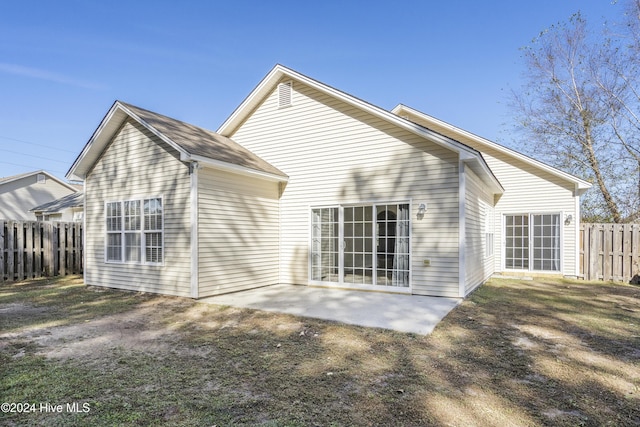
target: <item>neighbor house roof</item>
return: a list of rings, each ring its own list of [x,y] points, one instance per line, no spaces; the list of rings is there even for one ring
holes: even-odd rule
[[[229,138],[191,124],[122,102],[116,101],[89,140],[67,174],[68,178],[84,179],[87,173],[100,156],[122,124],[129,117],[136,121],[180,153],[180,159],[185,162],[197,161],[210,166],[242,173],[257,175],[269,179],[281,181],[287,181],[287,175],[267,162]]]
[[[530,165],[574,184],[577,190],[580,194],[589,189],[593,185],[584,180],[511,149],[462,129],[402,104],[400,104],[391,111],[396,115],[407,118],[407,120],[417,120],[417,124],[440,133],[444,135],[463,142],[472,144],[477,147],[489,148]]]
[[[479,151],[449,137],[419,125],[390,112],[281,65],[277,64],[245,99],[240,105],[218,129],[217,132],[222,135],[231,136],[274,89],[280,82],[289,80],[298,81],[323,93],[367,112],[377,117],[444,147],[459,154],[461,160],[470,166],[495,194],[502,194],[504,189],[487,164]]]
[[[83,207],[83,203],[84,195],[81,191],[77,193],[73,193],[68,195],[52,201],[38,206],[29,210],[32,212],[55,213],[61,212],[66,209],[77,207]]]
[[[0,177],[0,185],[2,185],[35,175],[42,174],[46,175],[48,178],[53,180],[63,186],[70,189],[75,192],[78,191],[73,185],[65,182],[44,170],[39,170],[15,175],[4,177]]]

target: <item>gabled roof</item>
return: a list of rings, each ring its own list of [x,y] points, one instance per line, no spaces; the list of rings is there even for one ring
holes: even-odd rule
[[[130,118],[136,121],[180,153],[180,159],[185,162],[197,161],[210,166],[234,171],[240,173],[251,174],[274,180],[287,181],[287,176],[281,171],[229,138],[208,130],[147,110],[117,100],[110,109],[67,173],[67,177],[71,179],[84,179],[87,173],[98,159],[126,119]]]
[[[83,207],[84,201],[84,193],[80,192],[74,193],[68,195],[44,204],[38,206],[30,209],[31,212],[56,213],[60,212],[66,209],[77,207]]]
[[[51,174],[43,170],[34,171],[5,177],[0,177],[0,185],[6,184],[28,177],[40,174],[46,175],[49,179],[53,180],[63,186],[75,192],[79,190],[71,184],[67,183],[63,181]]]
[[[219,128],[217,132],[222,135],[231,136],[275,88],[280,81],[287,80],[298,81],[323,93],[367,112],[377,117],[444,147],[459,154],[461,160],[465,162],[489,187],[496,194],[501,194],[505,191],[478,151],[458,141],[402,118],[397,115],[362,100],[281,65],[277,64],[263,79],[232,114]]]
[[[480,152],[484,148],[489,148],[525,163],[574,184],[578,193],[582,194],[593,185],[586,181],[511,149],[440,120],[405,105],[400,104],[391,111],[396,115],[403,116],[408,120],[415,120],[417,124],[463,142],[470,143],[479,148]]]

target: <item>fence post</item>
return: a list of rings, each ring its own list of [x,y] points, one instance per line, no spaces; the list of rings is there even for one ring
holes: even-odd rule
[[[22,222],[17,222],[16,225],[16,268],[17,280],[24,280],[24,244],[25,224]]]
[[[636,278],[637,275],[640,275],[640,226],[636,224],[631,225],[632,241],[631,256],[632,258],[631,263],[630,276],[630,280]]]
[[[15,243],[16,225],[15,221],[9,221],[7,224],[7,275],[9,281],[15,281],[15,251],[14,253]]]
[[[82,269],[82,264],[81,260],[82,256],[82,248],[81,227],[81,223],[77,223],[73,225],[74,233],[74,273],[79,274]]]
[[[67,224],[58,223],[59,237],[59,259],[60,257],[59,266],[59,275],[63,276],[67,274],[66,268],[67,256]]]
[[[631,258],[632,252],[631,253],[632,235],[630,234],[633,229],[625,224],[621,225],[624,235],[622,256],[623,256],[623,275],[631,277],[631,272],[633,263],[633,259]]]
[[[0,223],[0,282],[3,282],[8,279],[7,274],[7,270],[5,264],[5,247],[6,249],[5,234],[6,223],[3,219]]]
[[[40,222],[35,222],[33,229],[33,236],[34,248],[33,250],[34,254],[33,271],[34,277],[42,277],[42,247],[43,243],[42,236],[42,226]]]
[[[59,274],[59,227],[55,224],[51,224],[51,238],[52,262],[53,260],[52,269],[52,275],[55,276]]]
[[[596,224],[590,224],[589,227],[589,280],[597,280],[599,275],[598,261],[599,255],[599,249],[598,245],[599,235],[599,230]]]
[[[25,224],[25,231],[26,235],[25,242],[25,275],[28,280],[34,277],[33,272],[33,266],[34,250],[33,239],[34,229],[35,223],[30,221]]]
[[[44,276],[51,276],[54,270],[53,267],[53,255],[51,242],[52,236],[52,224],[49,222],[42,223],[43,229],[43,263],[42,267]]]

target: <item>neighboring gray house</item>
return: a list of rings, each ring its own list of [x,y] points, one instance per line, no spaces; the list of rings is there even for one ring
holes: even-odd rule
[[[43,204],[31,209],[31,210],[35,215],[36,220],[41,221],[50,221],[81,222],[83,219],[83,210],[84,194],[81,192],[77,192],[65,196],[50,202]]]
[[[93,285],[162,293],[196,298],[281,283],[442,296],[465,297],[494,273],[539,273],[576,277],[578,266],[579,197],[591,186],[587,182],[487,140],[402,105],[387,111],[277,64],[215,133],[116,100],[66,175],[70,180],[85,180],[85,283]]]
[[[35,207],[75,193],[78,191],[74,186],[59,179],[44,170],[41,170],[7,177],[0,179],[0,219],[19,220],[35,220],[36,218],[31,210]]]

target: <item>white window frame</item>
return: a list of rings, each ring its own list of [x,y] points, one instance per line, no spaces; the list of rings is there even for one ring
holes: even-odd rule
[[[502,235],[502,270],[512,272],[523,272],[549,274],[554,274],[563,273],[565,264],[564,261],[564,211],[548,211],[538,212],[534,211],[532,212],[503,212],[502,217],[502,227],[501,231]],[[560,265],[558,270],[537,270],[533,268],[534,260],[533,256],[534,252],[533,220],[533,216],[538,216],[541,215],[559,215],[559,261]],[[528,229],[529,227],[529,244],[528,248],[529,254],[529,268],[506,268],[506,216],[518,216],[528,216],[529,220]]]
[[[44,174],[37,174],[37,183],[40,184],[45,184],[46,182],[46,175]]]
[[[110,264],[123,264],[142,265],[163,266],[166,255],[164,224],[166,209],[163,196],[146,196],[140,197],[105,201],[103,223],[105,240],[104,241],[104,262]],[[147,229],[145,226],[145,220],[144,203],[151,200],[160,200],[162,209],[159,229]],[[125,229],[125,202],[138,202],[140,207],[139,216],[140,225],[138,230]],[[160,233],[160,246],[162,257],[160,262],[147,261],[147,233]],[[126,236],[133,234],[139,235],[140,247],[139,260],[126,261]],[[109,205],[116,203],[120,205],[120,230],[107,230],[107,210]],[[120,260],[112,260],[108,259],[108,234],[120,235]]]
[[[313,285],[319,285],[328,287],[345,288],[365,290],[375,290],[393,293],[412,293],[413,287],[413,216],[414,212],[412,199],[403,199],[401,200],[373,200],[320,205],[308,205],[309,238],[308,277],[309,283]],[[343,244],[345,236],[344,233],[344,208],[364,206],[371,206],[375,207],[383,205],[401,205],[409,205],[410,218],[409,223],[409,255],[408,259],[409,267],[409,283],[408,287],[381,285],[375,284],[377,281],[377,269],[373,269],[373,275],[372,280],[374,284],[363,284],[351,283],[343,281],[344,265],[344,248]],[[338,260],[340,273],[340,278],[339,282],[330,282],[313,279],[312,265],[313,235],[313,221],[312,217],[314,209],[323,209],[325,208],[338,208],[338,224],[339,230],[338,239],[340,248],[339,252],[341,255]],[[377,245],[375,244],[377,233],[377,226],[378,222],[374,215],[373,224],[373,235],[374,239],[373,252],[373,257],[377,259]]]

